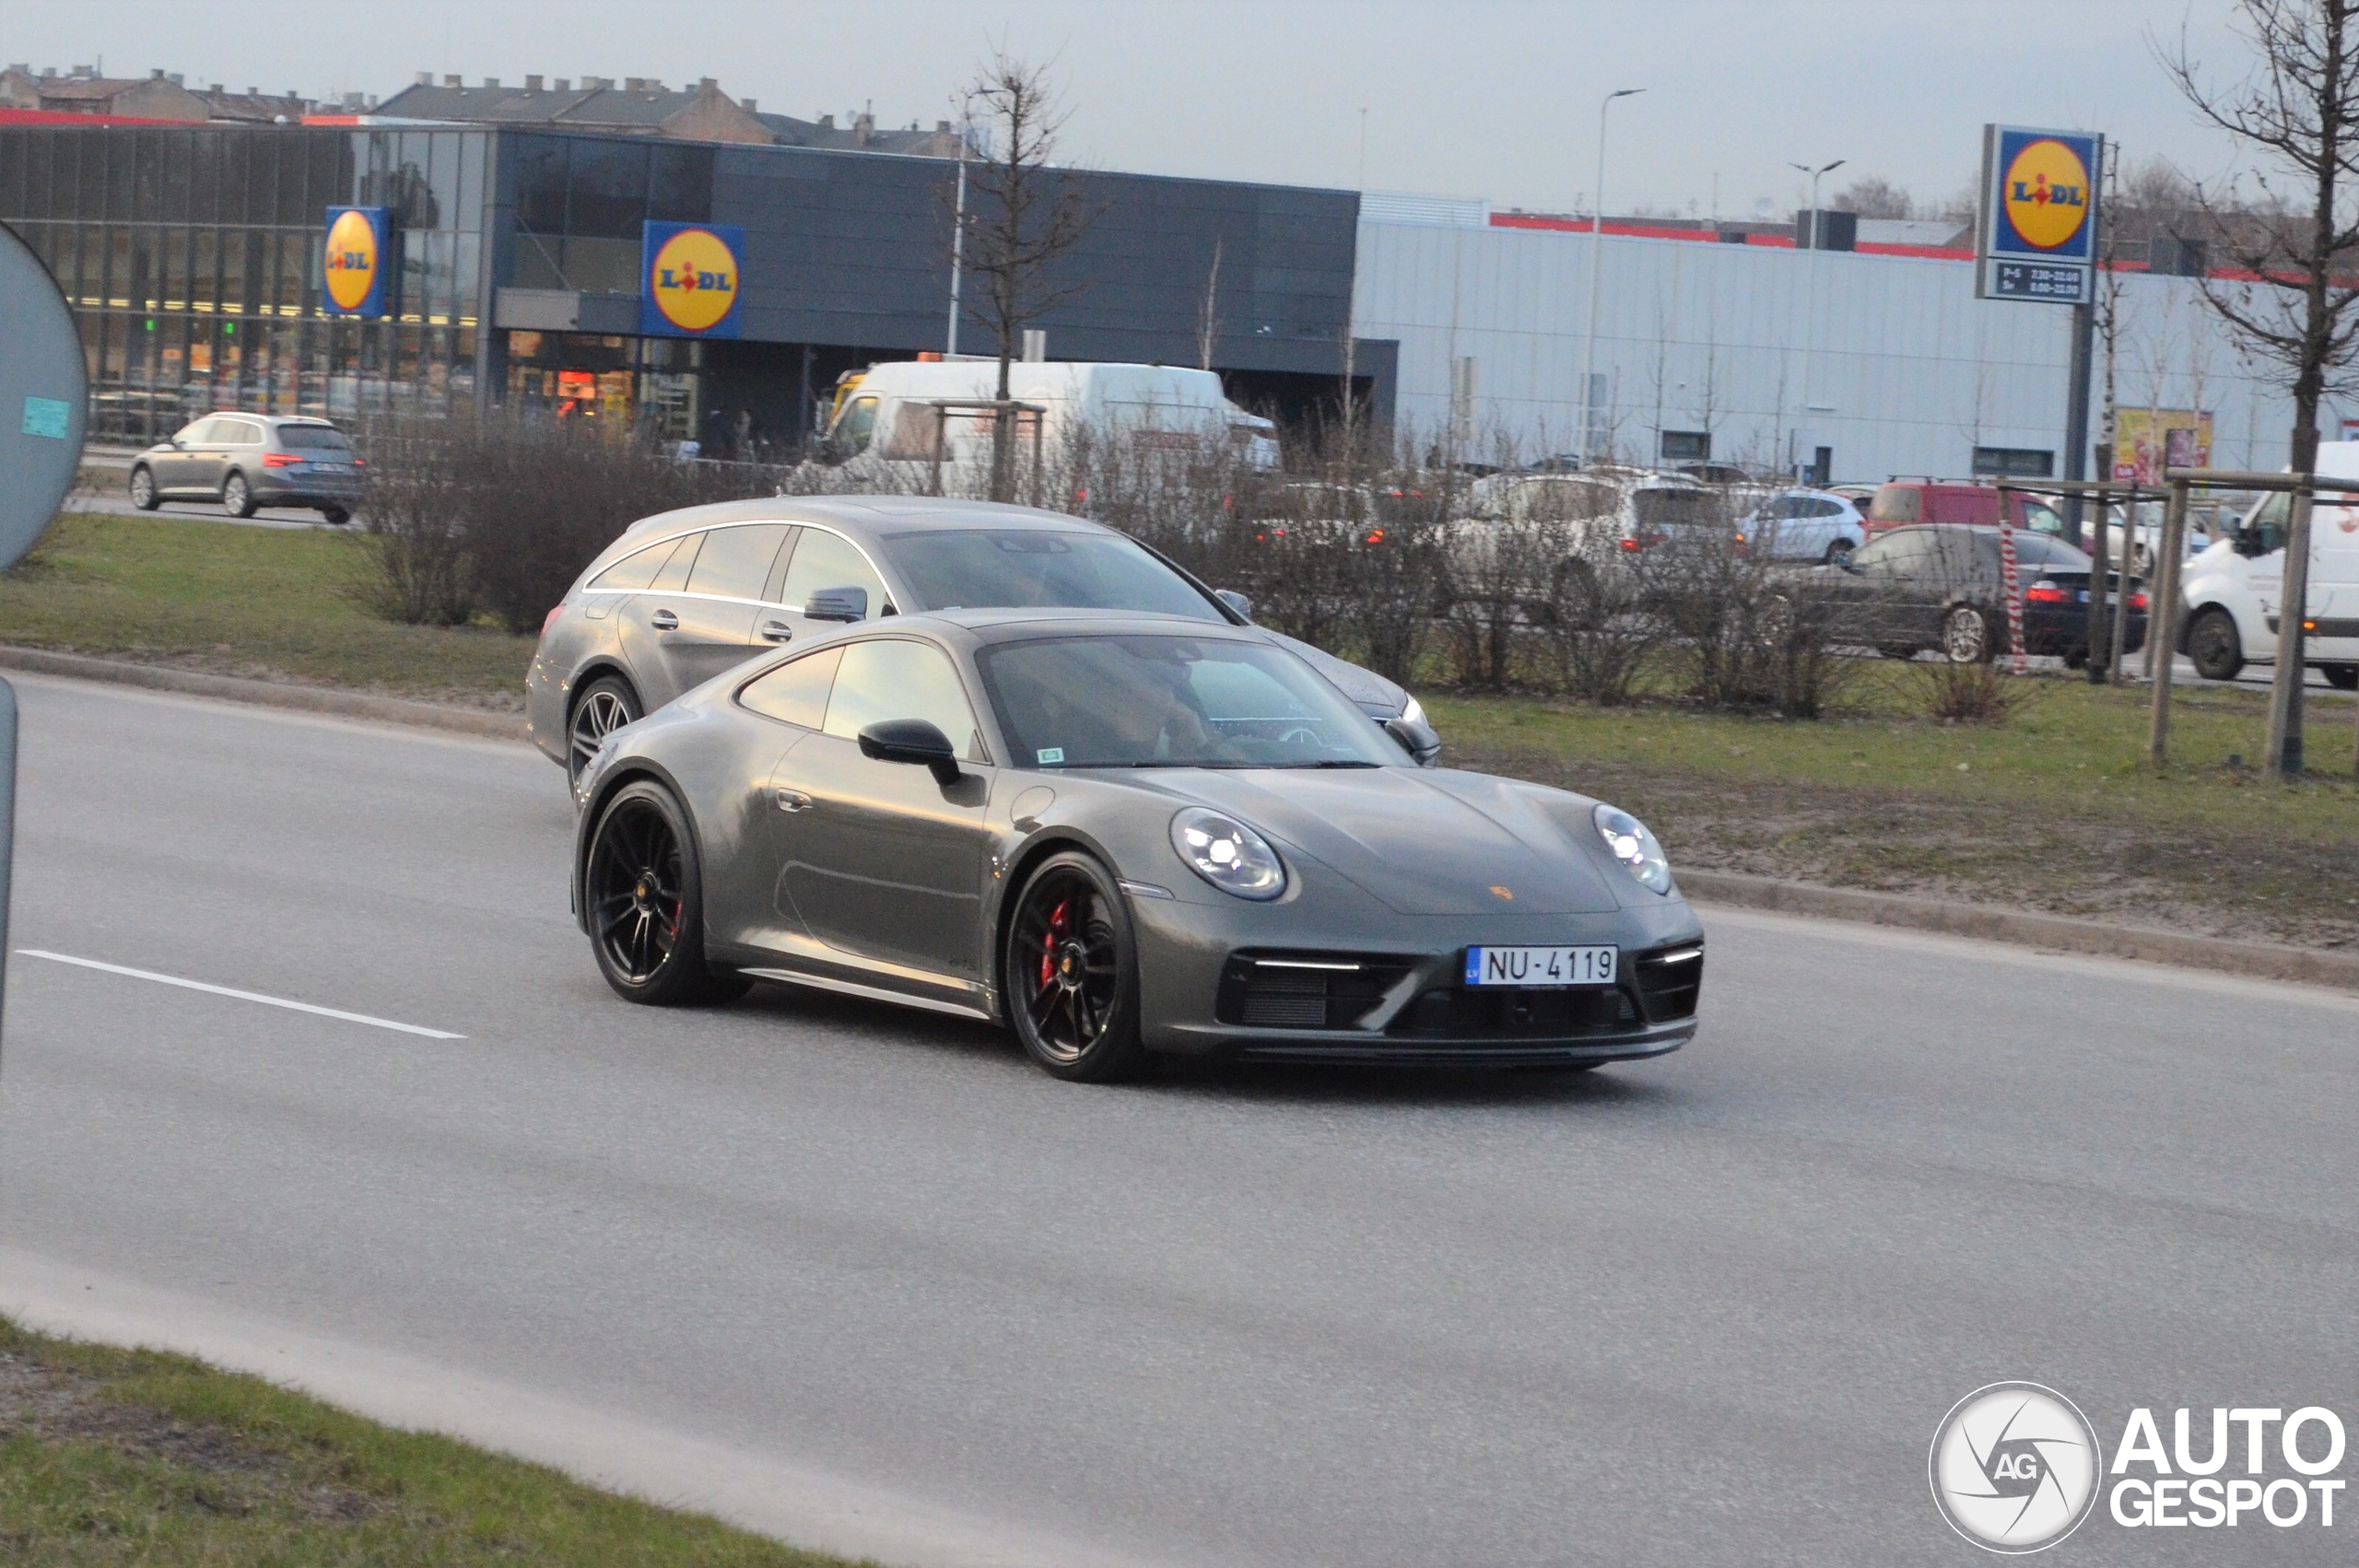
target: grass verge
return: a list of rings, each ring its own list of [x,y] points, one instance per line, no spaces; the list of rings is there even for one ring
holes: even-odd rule
[[[182,1357],[68,1342],[31,1333],[0,1317],[0,1560],[25,1568],[97,1568],[115,1564],[309,1568],[321,1563],[562,1564],[850,1568],[847,1560],[793,1550],[702,1516],[601,1492],[549,1470],[438,1436],[397,1432],[252,1377],[225,1374]]]
[[[60,518],[37,548],[0,579],[0,641],[218,673],[364,689],[500,709],[519,709],[534,641],[487,626],[442,628],[390,625],[361,609],[349,591],[365,567],[366,540],[336,531],[276,529],[189,519],[70,514]]]
[[[2174,765],[2159,772],[2144,765],[2148,692],[2035,676],[2039,695],[2001,725],[1945,725],[1922,718],[1923,675],[1895,662],[1866,661],[1857,673],[1844,714],[1809,723],[1753,718],[1661,703],[1610,709],[1511,697],[1429,699],[1450,764],[1519,776],[1609,798],[1648,820],[1678,864],[2005,905],[2228,937],[2334,948],[2359,944],[2359,793],[2349,770],[2358,706],[2342,699],[2310,704],[2309,755],[2325,771],[2292,788],[2269,783],[2229,758],[2258,759],[2266,730],[2265,694],[2215,687],[2180,691],[2174,712]]]

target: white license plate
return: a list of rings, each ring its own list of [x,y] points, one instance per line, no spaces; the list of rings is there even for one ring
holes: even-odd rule
[[[1559,988],[1614,985],[1617,977],[1618,949],[1612,945],[1594,946],[1478,946],[1466,949],[1463,981],[1466,987]]]

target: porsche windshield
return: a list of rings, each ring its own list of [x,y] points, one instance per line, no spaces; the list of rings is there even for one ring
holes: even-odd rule
[[[892,536],[884,541],[886,550],[924,609],[1030,607],[1095,608],[1174,615],[1225,624],[1224,616],[1201,592],[1135,543],[1115,535],[1041,530],[958,530]]]
[[[982,650],[978,661],[1018,766],[1364,767],[1398,762],[1401,755],[1364,714],[1294,656],[1267,645],[1220,638],[1148,635],[1062,638],[1001,644]]]

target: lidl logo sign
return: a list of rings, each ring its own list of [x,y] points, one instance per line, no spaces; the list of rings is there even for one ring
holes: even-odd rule
[[[667,335],[736,337],[737,306],[742,287],[740,258],[744,244],[742,228],[734,226],[691,225],[649,222],[644,225],[641,332]]]
[[[389,259],[389,213],[385,207],[327,208],[323,275],[324,311],[338,315],[378,316],[390,313],[386,299],[386,284],[393,270]]]
[[[2051,252],[2079,236],[2089,219],[2090,171],[2083,157],[2060,139],[2043,138],[2025,145],[2010,161],[2003,177],[2002,205],[2008,222],[2026,246]]]

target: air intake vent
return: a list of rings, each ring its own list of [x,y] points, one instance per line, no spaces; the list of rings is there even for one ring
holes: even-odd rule
[[[1250,953],[1233,955],[1224,969],[1215,1015],[1222,1023],[1258,1028],[1342,1030],[1355,1028],[1408,971],[1408,962],[1396,956],[1302,953]]]

